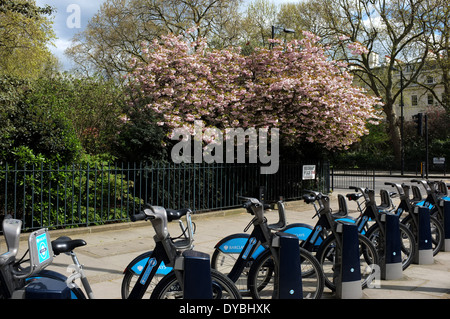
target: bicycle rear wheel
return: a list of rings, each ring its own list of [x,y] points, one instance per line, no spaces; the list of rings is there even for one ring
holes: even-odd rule
[[[366,237],[358,233],[360,258],[361,282],[363,288],[370,284],[374,278],[374,275],[378,268],[379,258],[377,251],[373,243]],[[332,233],[320,246],[316,256],[319,263],[322,267],[326,286],[333,291],[337,290],[334,282],[336,277],[335,270],[336,237]]]
[[[213,299],[241,299],[241,296],[238,290],[232,281],[226,276],[211,268],[211,274],[213,295]],[[153,299],[183,299],[183,292],[174,272],[172,271],[161,279],[154,289],[150,298]]]
[[[444,229],[441,224],[436,217],[430,215],[430,226],[431,230],[432,242],[433,256],[437,255],[441,249],[444,243],[445,239]],[[400,222],[410,229],[413,234],[418,237],[418,230],[416,225],[413,220],[411,215],[408,215]],[[416,237],[416,242],[418,239]]]
[[[270,250],[266,250],[254,261],[250,269],[248,277],[248,287],[253,298],[256,299],[272,298],[274,290],[274,283],[275,273],[274,262]],[[322,295],[324,287],[324,276],[320,265],[316,258],[311,253],[305,249],[300,247],[300,255],[302,279],[302,290],[304,299],[320,299]]]
[[[417,250],[415,237],[408,227],[401,223],[399,226],[400,229],[401,247],[402,269],[405,270],[411,264],[414,259]],[[366,235],[366,237],[370,239],[377,249],[379,257],[384,257],[385,252],[381,243],[386,239],[383,238],[378,223],[371,226]]]

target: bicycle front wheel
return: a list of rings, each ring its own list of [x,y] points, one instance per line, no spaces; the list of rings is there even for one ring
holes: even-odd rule
[[[212,288],[213,294],[213,299],[241,299],[241,296],[238,290],[232,281],[228,277],[213,269],[211,269]],[[183,292],[174,272],[172,271],[161,279],[154,289],[150,298],[153,299],[183,299]]]
[[[445,238],[444,229],[438,219],[433,216],[430,216],[430,227],[432,239],[433,256],[437,255],[441,249],[444,243]],[[415,234],[416,242],[417,244],[418,236],[418,231],[417,226],[413,219],[412,215],[409,215],[400,222],[410,229],[413,234]]]
[[[358,233],[360,262],[361,278],[361,284],[363,288],[370,284],[374,278],[374,275],[378,268],[379,258],[377,251],[373,243],[366,237]],[[326,286],[333,291],[336,291],[335,279],[336,275],[335,268],[336,240],[335,236],[332,233],[320,246],[316,256],[318,261],[322,267]]]
[[[272,298],[274,290],[274,284],[275,272],[274,261],[272,256],[270,250],[266,250],[254,261],[250,269],[248,277],[248,287],[253,298],[256,299]],[[324,277],[321,266],[315,257],[310,252],[305,249],[300,247],[300,256],[302,280],[302,293],[304,299],[320,299],[322,295],[324,287]]]
[[[211,261],[211,268],[216,270],[223,274],[228,275],[237,261],[240,255],[240,252],[229,253],[225,253],[220,250],[216,248],[212,256]],[[248,294],[247,285],[247,278],[249,269],[251,264],[254,259],[250,258],[247,263],[239,277],[235,283],[236,287],[239,289],[240,293],[244,296]]]
[[[416,242],[413,233],[403,224],[399,224],[400,232],[401,245],[400,249],[402,264],[402,270],[405,270],[411,263],[414,259],[415,255],[417,251]],[[383,237],[378,224],[373,224],[375,225],[371,226],[366,235],[374,244],[377,249],[379,257],[384,257],[385,253],[384,248],[384,243],[385,239]]]

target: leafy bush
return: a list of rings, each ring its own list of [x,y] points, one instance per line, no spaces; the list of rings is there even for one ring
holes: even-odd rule
[[[33,83],[8,77],[3,77],[0,81],[0,118],[5,125],[0,131],[0,146],[2,146],[0,153],[0,162],[7,162],[11,163],[17,161],[23,162],[22,155],[27,157],[28,155],[19,151],[21,147],[25,147],[33,151],[34,154],[40,154],[50,160],[65,162],[70,162],[76,160],[81,155],[81,146],[79,141],[76,136],[71,123],[66,115],[59,109],[52,104],[46,104],[41,101],[37,94]]]

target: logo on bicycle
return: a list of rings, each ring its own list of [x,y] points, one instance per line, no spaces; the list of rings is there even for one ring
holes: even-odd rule
[[[41,263],[45,261],[50,258],[49,253],[48,247],[46,234],[45,233],[36,237],[36,242],[39,260],[40,264]]]
[[[230,245],[226,245],[223,247],[225,251],[232,250],[239,250],[239,251],[243,249],[243,245],[236,245],[228,246]]]
[[[44,259],[46,256],[48,248],[46,247],[45,243],[42,243],[40,244],[39,253],[42,259]]]
[[[140,282],[143,286],[144,285],[153,269],[157,264],[157,262],[156,258],[151,258],[148,263],[148,265],[146,270]]]
[[[250,253],[257,242],[257,239],[255,237],[251,237],[249,241],[248,246],[242,257],[244,260],[247,259]]]

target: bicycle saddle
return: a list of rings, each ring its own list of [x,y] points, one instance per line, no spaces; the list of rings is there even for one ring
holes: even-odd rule
[[[316,199],[316,197],[311,195],[306,194],[302,196],[302,197],[305,202],[306,203],[308,204],[313,203]]]
[[[190,212],[190,209],[184,208],[183,209],[177,210],[170,209],[166,209],[167,217],[168,221],[170,222],[174,220],[177,220],[184,216],[189,212]]]
[[[64,253],[69,252],[78,247],[79,247],[83,246],[87,244],[84,240],[80,239],[77,239],[73,240],[69,237],[65,236],[62,236],[51,242],[53,251],[55,255],[59,255],[60,253]]]

